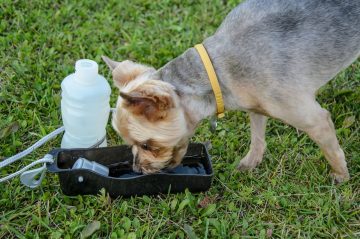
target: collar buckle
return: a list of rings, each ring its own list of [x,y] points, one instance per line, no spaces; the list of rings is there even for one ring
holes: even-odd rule
[[[212,133],[215,133],[217,126],[217,120],[216,116],[212,116],[210,119],[209,124],[209,128]]]

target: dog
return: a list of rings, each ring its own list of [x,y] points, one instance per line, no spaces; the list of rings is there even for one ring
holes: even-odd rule
[[[337,183],[350,179],[343,151],[339,145],[330,113],[319,105],[315,98],[317,90],[358,58],[360,54],[360,1],[348,0],[247,0],[231,11],[214,34],[203,41],[218,77],[226,110],[241,110],[249,112],[250,117],[251,139],[250,150],[239,163],[238,170],[251,170],[261,163],[266,146],[265,139],[265,129],[268,116],[278,119],[304,132],[319,145],[332,169],[332,175]],[[148,174],[157,172],[165,167],[174,167],[181,163],[191,137],[197,126],[203,119],[216,114],[216,104],[214,94],[207,74],[198,52],[193,48],[189,48],[184,53],[157,70],[152,67],[130,61],[116,62],[103,55],[103,59],[112,71],[114,84],[120,89],[116,110],[112,120],[113,127],[132,148],[134,159],[134,170]]]

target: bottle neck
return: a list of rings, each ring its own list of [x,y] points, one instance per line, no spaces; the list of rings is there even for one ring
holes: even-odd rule
[[[80,59],[82,60],[78,60],[75,65],[75,80],[83,84],[94,84],[96,81],[97,76],[98,78],[98,64],[94,61],[86,59]]]

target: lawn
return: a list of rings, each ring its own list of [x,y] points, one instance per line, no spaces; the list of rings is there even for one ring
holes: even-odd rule
[[[90,238],[320,238],[360,238],[360,61],[358,60],[319,91],[318,101],[331,112],[337,131],[337,135],[346,155],[352,180],[341,185],[334,185],[329,177],[330,167],[316,145],[303,133],[276,120],[269,120],[266,134],[268,146],[263,163],[252,172],[238,172],[235,167],[249,149],[250,137],[248,114],[241,112],[230,112],[220,121],[216,133],[208,131],[208,122],[204,122],[193,137],[193,141],[203,142],[209,139],[212,143],[213,164],[215,175],[211,189],[207,192],[194,194],[189,192],[173,195],[146,196],[112,200],[103,192],[96,196],[68,197],[62,194],[57,177],[48,173],[40,188],[32,190],[21,185],[18,178],[0,185],[0,238],[78,238],[92,228],[100,227]],[[111,74],[100,58],[103,54],[119,61],[129,59],[159,67],[214,32],[228,12],[237,5],[238,1],[149,0],[69,1],[24,1],[2,0],[0,7],[0,160],[25,149],[39,139],[62,125],[60,110],[60,84],[63,78],[74,71],[74,64],[77,59],[88,58],[98,62],[100,72],[111,82]],[[27,157],[21,162],[0,171],[3,176],[41,157],[51,149],[60,145],[60,136]],[[123,143],[108,124],[108,145],[117,145]],[[118,91],[113,87],[111,103],[114,107]]]

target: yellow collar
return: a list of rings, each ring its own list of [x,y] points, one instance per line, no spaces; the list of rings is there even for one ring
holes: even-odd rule
[[[214,68],[207,52],[203,44],[199,44],[195,45],[195,48],[198,52],[205,68],[212,87],[214,93],[217,106],[217,117],[220,118],[224,117],[224,104],[221,89]]]

